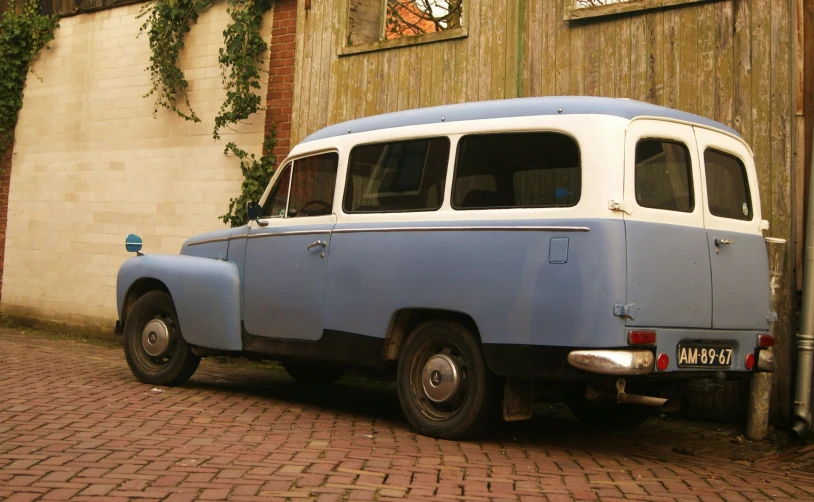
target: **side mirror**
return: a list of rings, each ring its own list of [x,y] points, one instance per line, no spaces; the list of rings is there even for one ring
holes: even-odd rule
[[[126,237],[126,241],[125,245],[128,252],[134,252],[138,253],[142,248],[142,239],[138,236],[134,234],[130,234]]]
[[[247,203],[247,210],[248,220],[251,221],[256,220],[262,216],[262,209],[260,205],[252,201]]]

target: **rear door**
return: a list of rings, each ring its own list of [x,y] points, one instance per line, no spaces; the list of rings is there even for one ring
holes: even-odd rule
[[[627,300],[632,316],[627,318],[627,326],[710,328],[712,321],[712,288],[710,274],[710,259],[704,223],[699,161],[692,126],[657,120],[635,120],[629,125],[626,137],[624,197],[627,256]]]
[[[712,327],[718,329],[765,329],[770,308],[769,273],[766,247],[760,227],[760,211],[756,177],[750,153],[741,142],[727,135],[701,128],[695,128],[699,157],[702,161],[702,182],[704,193],[704,218],[707,231],[707,244],[711,258],[713,303]]]

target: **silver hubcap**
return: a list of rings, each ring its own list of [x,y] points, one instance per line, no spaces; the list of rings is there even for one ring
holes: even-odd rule
[[[161,320],[155,319],[148,322],[143,331],[142,338],[143,347],[146,353],[153,357],[160,357],[168,350],[170,337],[168,326]]]
[[[425,394],[432,401],[436,403],[443,403],[449,401],[457,392],[460,385],[459,371],[454,361],[448,356],[444,354],[436,354],[429,358],[422,372],[422,383]]]

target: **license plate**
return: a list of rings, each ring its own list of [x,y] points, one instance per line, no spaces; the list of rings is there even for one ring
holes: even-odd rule
[[[677,357],[678,367],[731,367],[733,350],[731,346],[695,344],[679,344]]]

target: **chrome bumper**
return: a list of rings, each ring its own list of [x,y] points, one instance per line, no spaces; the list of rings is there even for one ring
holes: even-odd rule
[[[643,375],[652,373],[654,365],[654,356],[652,352],[647,350],[578,350],[568,353],[567,362],[574,368],[594,373],[610,375]]]

